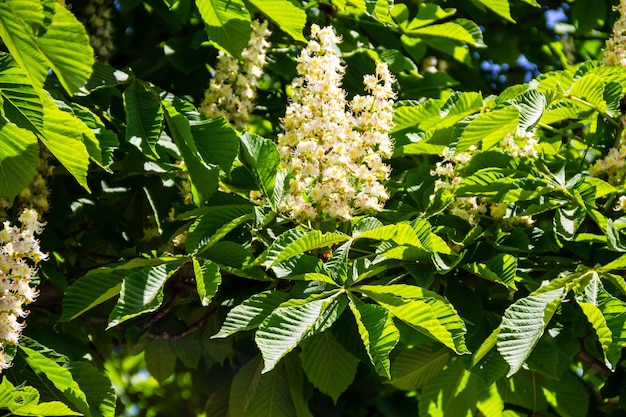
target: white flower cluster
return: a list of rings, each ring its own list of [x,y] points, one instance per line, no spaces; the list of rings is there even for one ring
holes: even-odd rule
[[[589,172],[591,176],[598,177],[605,177],[610,184],[615,185],[623,184],[626,173],[625,165],[626,163],[626,146],[622,146],[619,148],[611,148],[605,158],[598,160],[590,167]]]
[[[209,86],[205,93],[204,99],[200,107],[200,111],[209,118],[222,116],[230,122],[238,129],[243,129],[247,125],[254,106],[259,80],[263,74],[263,66],[265,65],[267,49],[270,45],[267,39],[271,33],[267,28],[268,25],[266,21],[262,23],[256,20],[251,24],[252,30],[251,37],[246,48],[241,52],[241,62],[220,50],[214,77],[210,82]]]
[[[35,235],[41,233],[44,225],[38,221],[38,213],[33,209],[25,209],[18,219],[21,223],[21,227],[12,226],[8,220],[3,223],[3,228],[0,232],[0,372],[12,365],[6,351],[7,345],[17,345],[24,324],[20,320],[27,316],[27,311],[23,310],[23,306],[33,302],[37,295],[37,291],[29,283],[36,273],[36,265],[47,258],[46,254],[42,253]]]
[[[616,9],[620,11],[620,16],[613,26],[613,36],[606,41],[606,49],[603,56],[603,64],[610,66],[626,66],[626,1],[621,0],[619,5]]]
[[[296,60],[299,77],[291,83],[292,92],[284,120],[285,132],[278,137],[278,147],[282,165],[289,173],[289,189],[283,205],[283,210],[299,221],[318,219],[322,216],[349,221],[355,214],[381,211],[389,195],[382,182],[389,177],[390,167],[383,163],[383,159],[392,157],[393,145],[388,133],[392,127],[392,109],[395,95],[392,89],[394,79],[386,64],[377,62],[375,75],[365,75],[364,85],[369,94],[356,96],[349,102],[341,85],[344,73],[336,47],[341,40],[330,27],[321,28],[314,24],[311,28],[311,39]]]
[[[516,130],[515,132],[506,134],[501,143],[502,148],[509,153],[515,158],[523,157],[534,158],[538,158],[539,154],[538,152],[539,146],[539,142],[534,131],[523,133]]]
[[[114,52],[115,47],[113,41],[114,28],[112,22],[112,11],[111,7],[112,1],[102,0],[91,0],[83,12],[86,17],[88,29],[90,36],[90,42],[94,50],[96,57],[102,61],[107,62]]]
[[[533,224],[532,216],[511,216],[507,202],[500,203],[492,202],[486,199],[474,196],[468,197],[453,197],[455,190],[461,184],[463,179],[459,173],[477,151],[478,147],[473,145],[467,151],[450,156],[450,149],[446,147],[442,152],[443,160],[436,163],[435,168],[430,171],[430,175],[438,177],[435,181],[434,192],[430,197],[432,201],[438,192],[445,193],[450,198],[448,208],[449,213],[461,218],[472,225],[477,225],[483,217],[488,216],[495,220],[500,222],[501,226],[505,229],[520,225],[527,227]],[[515,157],[528,156],[526,157],[536,157],[538,143],[533,134],[529,134],[524,136],[509,134],[502,140],[502,149]],[[521,147],[516,143],[522,137],[524,143]]]

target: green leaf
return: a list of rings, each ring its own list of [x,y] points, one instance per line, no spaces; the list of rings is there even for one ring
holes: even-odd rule
[[[62,394],[68,402],[75,406],[77,410],[87,416],[91,416],[90,407],[85,394],[77,383],[69,370],[61,366],[55,361],[47,357],[38,351],[25,346],[20,346],[20,350],[25,354],[24,359],[34,372],[41,376],[45,376]]]
[[[185,117],[175,106],[183,100],[175,99],[171,104],[168,100],[163,100],[162,103],[166,111],[165,118],[173,138],[182,155],[189,177],[194,203],[199,206],[205,202],[217,191],[218,185],[219,167],[204,160],[199,152],[194,140],[190,123]]]
[[[254,295],[246,300],[241,304],[230,310],[219,332],[211,338],[221,338],[226,337],[237,332],[253,329],[259,326],[278,306],[289,298],[289,294],[281,291],[266,291]]]
[[[92,413],[96,416],[101,417],[115,417],[116,395],[114,387],[110,379],[94,366],[89,363],[81,361],[70,361],[67,365],[74,379],[79,385],[81,389],[85,394]]]
[[[414,29],[410,29],[406,32],[412,36],[422,36],[427,35],[437,37],[446,38],[476,46],[476,41],[470,32],[466,28],[459,24],[454,22],[444,22],[446,23],[436,24]]]
[[[546,96],[537,90],[528,90],[515,98],[515,102],[519,110],[519,129],[528,132],[540,119],[546,106]]]
[[[353,237],[355,241],[359,239],[370,239],[383,241],[387,241],[391,240],[399,245],[408,245],[423,249],[425,249],[416,232],[409,224],[403,223],[397,223],[399,224],[388,225],[379,227],[362,232]]]
[[[338,316],[338,312],[341,308],[342,300],[345,307],[345,297],[338,297],[338,292],[328,297],[321,299],[315,296],[305,300],[296,300],[297,304],[287,302],[276,309],[263,321],[255,335],[255,340],[263,356],[265,366],[262,372],[266,373],[273,369],[281,358],[295,348],[305,336],[321,332],[333,323]]]
[[[66,91],[70,94],[76,93],[87,81],[91,73],[91,69],[94,62],[93,51],[89,45],[89,40],[84,27],[69,10],[59,3],[54,4],[54,14],[51,21],[42,33],[35,34],[28,23],[44,24],[46,18],[38,0],[10,0],[0,3],[0,36],[12,55],[31,80],[32,85],[37,91],[42,88],[49,67],[53,70]]]
[[[400,334],[398,330],[394,325],[392,317],[387,310],[379,306],[371,304],[364,303],[357,298],[349,294],[349,305],[356,321],[360,336],[371,362],[379,375],[391,378],[390,364],[389,355],[400,339]]]
[[[431,344],[421,344],[412,348],[403,350],[394,358],[391,368],[391,372],[392,378],[389,382],[396,388],[407,391],[415,390],[425,386],[440,373],[448,362],[450,355],[448,350],[444,348],[436,348],[435,350]]]
[[[499,254],[483,263],[476,262],[467,264],[463,267],[467,270],[480,277],[491,281],[500,283],[513,290],[517,290],[515,282],[517,267],[517,258],[511,255],[505,254]]]
[[[587,73],[575,81],[569,94],[568,97],[571,96],[582,99],[590,104],[597,110],[604,113],[607,113],[607,104],[604,98],[604,88],[605,84],[603,79],[598,75],[591,73]]]
[[[307,42],[302,34],[302,30],[306,24],[306,15],[304,11],[293,3],[286,0],[247,0],[257,8],[269,19],[277,25],[283,31],[288,34],[294,39],[298,41]]]
[[[44,107],[44,131],[40,138],[46,147],[72,175],[82,187],[89,191],[87,183],[87,173],[90,157],[83,139],[82,131],[85,127],[84,123],[71,114],[67,112],[60,110],[54,101],[46,96],[43,101]]]
[[[263,366],[262,357],[256,356],[240,368],[233,379],[230,390],[229,399],[229,414],[233,417],[245,417],[250,403],[256,394],[263,376],[261,373]]]
[[[277,179],[277,174],[280,163],[280,156],[275,144],[270,140],[257,135],[246,133],[240,136],[241,144],[241,161],[248,166],[255,176],[258,183],[259,188],[270,201],[274,210],[278,208],[278,202],[274,195],[275,184]]]
[[[218,265],[208,260],[193,258],[193,265],[195,276],[197,290],[202,304],[205,307],[209,305],[221,282],[221,277],[220,270]]]
[[[80,415],[82,413],[75,412],[66,405],[59,401],[39,402],[40,395],[38,391],[33,387],[21,385],[15,388],[7,378],[3,378],[0,384],[0,409],[8,409],[12,415],[23,416],[57,416]]]
[[[231,169],[233,162],[239,150],[240,139],[229,123],[222,117],[216,119],[196,121],[191,122],[191,132],[194,138],[197,149],[202,158],[209,163],[218,165],[225,173],[229,173]]]
[[[516,373],[521,367],[542,335],[549,322],[566,293],[566,289],[561,287],[548,291],[530,295],[517,301],[507,308],[500,326],[501,330],[498,336],[497,349],[510,366],[508,377]]]
[[[93,51],[89,44],[89,39],[82,23],[63,5],[56,3],[54,16],[51,24],[43,34],[35,39],[42,54],[67,92],[74,95],[89,79],[94,61]]]
[[[71,320],[77,317],[86,311],[102,303],[119,294],[123,279],[128,276],[133,277],[147,273],[152,268],[161,264],[175,261],[179,258],[171,258],[163,257],[161,258],[148,259],[136,258],[118,265],[93,269],[73,283],[66,291],[63,300],[63,312],[60,319],[62,322]]]
[[[599,341],[606,358],[609,353],[609,350],[613,341],[612,334],[600,309],[594,304],[583,302],[579,302],[578,304],[593,328]]]
[[[579,206],[569,205],[566,207],[560,207],[556,210],[553,222],[554,222],[554,230],[559,237],[567,241],[573,240],[578,229],[585,219],[587,214],[585,209]]]
[[[202,215],[189,227],[186,243],[186,250],[191,253],[198,253],[212,246],[218,242],[231,231],[246,222],[253,219],[253,205],[225,205],[223,206],[211,206],[204,210]]]
[[[128,274],[123,281],[120,290],[120,297],[109,317],[109,322],[107,328],[112,328],[127,320],[142,314],[156,310],[161,305],[163,297],[163,286],[168,278],[184,264],[186,260],[178,260],[147,268],[143,268],[133,274]]]
[[[262,376],[258,387],[254,396],[251,400],[245,414],[246,417],[294,417],[295,412],[291,398],[291,392],[288,378],[283,366],[279,366],[271,372]]]
[[[278,237],[270,247],[258,258],[257,263],[261,262],[268,267],[275,265],[297,255],[311,250],[329,246],[349,240],[348,236],[341,233],[333,232],[322,233],[318,230],[307,231],[302,229],[291,229]]]
[[[158,96],[146,85],[142,82],[135,80],[123,92],[124,108],[126,115],[126,140],[135,146],[145,154],[150,154],[156,158],[155,146],[161,134],[163,127],[163,110]]]
[[[515,20],[511,17],[509,0],[475,0],[477,1],[504,18],[510,22],[515,23]]]
[[[542,389],[547,401],[557,412],[561,417],[585,417],[589,415],[589,395],[585,384],[576,376],[569,372],[565,372],[557,379],[545,379],[542,385]]]
[[[302,360],[302,367],[309,380],[317,389],[333,398],[335,405],[339,397],[350,385],[354,381],[359,361],[338,342],[329,330],[324,332],[314,336],[305,343],[300,355]]]
[[[250,24],[251,22],[249,14],[241,0],[197,0],[196,3],[206,27],[209,39],[213,43],[219,48],[227,52],[233,56],[238,57],[247,44],[249,40],[251,32]]]
[[[45,17],[42,3],[37,0],[25,0],[17,1],[4,1],[0,3],[0,36],[11,54],[20,66],[26,73],[31,81],[31,86],[40,91],[47,74],[47,66],[44,59],[38,51],[38,47],[35,39],[35,35],[27,19],[32,17],[39,26],[43,24]],[[25,12],[29,15],[24,16]]]
[[[420,417],[471,417],[475,415],[479,394],[480,380],[469,372],[465,370],[460,362],[457,361],[452,363],[442,372],[424,387],[418,397],[419,413]]]
[[[36,173],[36,169],[39,162],[39,148],[37,139],[33,133],[27,130],[18,127],[4,120],[0,120],[0,195],[8,198],[11,200],[30,184]]]
[[[36,91],[31,84],[29,79],[25,72],[21,69],[10,55],[2,54],[0,57],[0,95],[6,116],[11,122],[22,128],[30,130],[34,133],[38,133],[43,131],[43,106],[40,98]]]
[[[354,288],[370,297],[398,318],[417,330],[438,341],[460,354],[469,353],[465,343],[465,336],[466,330],[465,325],[452,305],[442,297],[434,293],[416,286],[396,284],[383,286],[371,285],[365,285]]]
[[[323,264],[323,268],[337,285],[341,285],[348,280],[348,268],[349,254],[352,242],[353,241],[349,240],[339,247],[333,250],[331,257]]]
[[[176,356],[169,340],[150,340],[145,347],[145,359],[147,369],[154,378],[160,383],[166,379],[174,372],[176,363]]]
[[[283,362],[289,384],[291,395],[295,410],[295,414],[294,417],[313,417],[313,416],[308,407],[306,398],[304,394],[304,377],[301,362],[298,356],[292,355],[288,355]]]
[[[470,146],[482,141],[482,149],[486,150],[498,143],[510,132],[518,126],[519,113],[518,109],[513,106],[508,106],[504,108],[481,114],[472,121],[464,130],[455,149],[455,153],[460,153],[470,148]]]

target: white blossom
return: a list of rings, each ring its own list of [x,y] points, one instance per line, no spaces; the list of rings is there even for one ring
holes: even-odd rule
[[[345,70],[337,50],[337,45],[341,40],[330,27],[321,28],[314,24],[311,28],[311,39],[298,57],[297,71],[299,76],[291,84],[291,97],[283,122],[285,130],[278,138],[278,148],[283,166],[290,176],[288,194],[283,203],[283,209],[297,220],[313,220],[324,216],[349,221],[355,214],[381,211],[389,195],[382,182],[389,178],[390,168],[382,160],[391,157],[394,145],[388,134],[393,125],[392,116],[394,93],[391,88],[394,80],[386,64],[377,62],[375,74],[364,76],[364,85],[369,95],[357,95],[349,102],[341,85]]]

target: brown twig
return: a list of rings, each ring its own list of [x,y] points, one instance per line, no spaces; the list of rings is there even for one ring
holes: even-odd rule
[[[592,369],[601,374],[608,377],[612,374],[612,371],[602,362],[588,352],[587,351],[584,346],[584,342],[585,338],[581,338],[579,341],[579,349],[577,353],[576,352],[576,357]]]
[[[175,334],[171,334],[167,332],[156,333],[147,333],[146,337],[153,340],[163,340],[174,341],[179,340],[184,338],[190,334],[198,330],[205,325],[214,313],[215,313],[216,309],[213,309],[198,321],[186,329],[180,332]]]

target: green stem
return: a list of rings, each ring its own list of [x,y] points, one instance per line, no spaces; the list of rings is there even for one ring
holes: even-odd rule
[[[565,98],[569,99],[573,101],[584,105],[599,113],[600,114],[612,123],[616,128],[620,129],[621,127],[619,122],[618,122],[606,113],[604,112],[598,108],[593,104],[585,100],[575,96],[569,95],[565,95]]]

